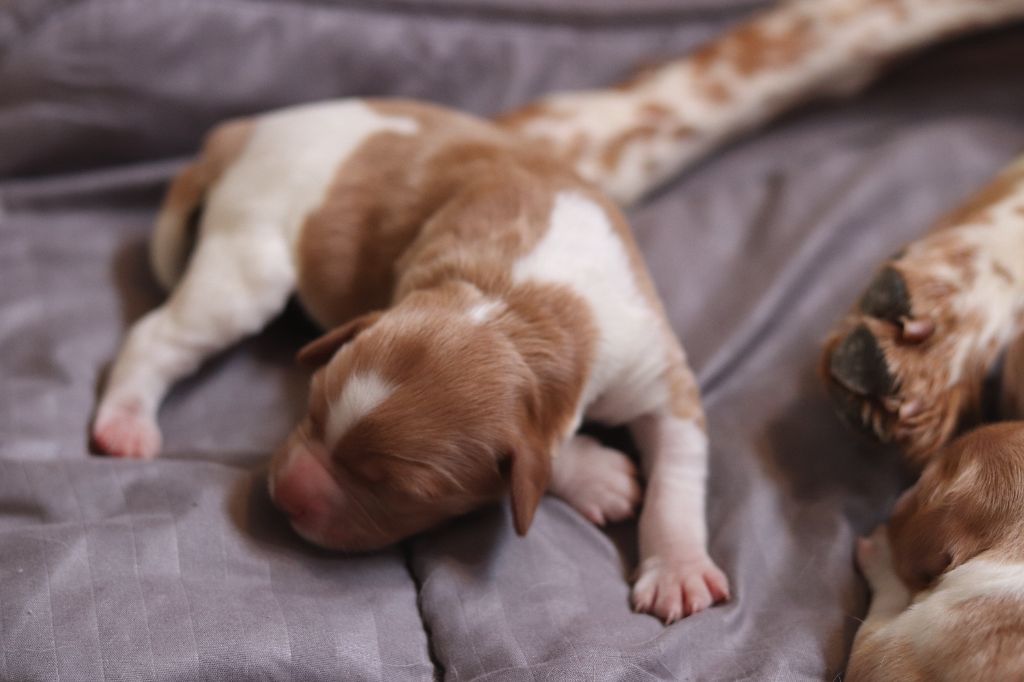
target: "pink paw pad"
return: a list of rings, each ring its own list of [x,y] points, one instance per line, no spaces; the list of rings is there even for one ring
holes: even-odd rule
[[[658,559],[646,561],[641,567],[632,594],[633,606],[636,611],[654,615],[668,624],[706,609],[716,603],[730,599],[728,579],[708,557],[696,561],[678,562],[666,562]]]
[[[92,429],[92,448],[99,453],[117,457],[132,459],[150,459],[156,457],[159,452],[161,444],[161,436],[158,426],[152,418],[141,414],[136,410],[119,408],[111,410],[101,410]]]

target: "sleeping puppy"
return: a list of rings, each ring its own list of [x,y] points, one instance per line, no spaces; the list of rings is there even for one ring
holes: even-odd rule
[[[873,593],[871,608],[855,639],[846,680],[1024,680],[1024,422],[1017,421],[984,426],[951,443],[931,459],[918,482],[899,499],[888,527],[880,527],[871,538],[859,541],[857,559]]]
[[[172,383],[194,370],[203,359],[263,327],[294,293],[313,319],[329,331],[300,352],[300,360],[318,368],[312,379],[307,413],[271,461],[270,493],[298,533],[316,545],[350,551],[378,549],[496,500],[509,491],[516,531],[525,534],[543,493],[552,490],[597,524],[627,518],[640,499],[634,468],[625,456],[575,432],[584,418],[630,427],[639,445],[647,486],[639,528],[641,565],[632,596],[635,607],[670,622],[728,597],[727,580],[707,554],[704,514],[707,444],[700,394],[622,215],[602,194],[542,148],[480,120],[441,108],[404,101],[347,100],[300,106],[222,125],[210,134],[199,157],[174,180],[157,223],[152,255],[156,275],[173,290],[168,301],[134,325],[113,367],[95,419],[92,438],[100,450],[115,456],[146,459],[159,453],[156,409]]]

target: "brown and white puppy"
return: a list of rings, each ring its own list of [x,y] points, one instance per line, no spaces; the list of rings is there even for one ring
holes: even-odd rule
[[[700,396],[622,215],[602,194],[545,151],[481,120],[436,107],[401,101],[346,100],[295,107],[223,125],[210,135],[199,158],[175,180],[159,217],[152,251],[154,270],[173,290],[168,301],[134,325],[112,369],[95,421],[93,439],[107,453],[121,457],[152,458],[161,447],[155,412],[170,385],[217,351],[262,327],[294,293],[327,334],[301,351],[300,359],[319,367],[312,380],[307,414],[271,462],[270,494],[302,536],[323,547],[357,551],[380,548],[511,493],[516,531],[526,533],[542,494],[550,488],[597,524],[630,516],[640,497],[635,473],[627,457],[575,432],[583,418],[630,426],[640,447],[647,486],[639,530],[641,566],[633,592],[634,606],[671,622],[728,597],[727,580],[707,554],[704,514],[707,444]],[[189,223],[196,222],[195,251],[187,257]]]
[[[942,449],[928,464],[918,482],[899,499],[890,522],[859,543],[857,557],[873,593],[871,608],[855,639],[846,680],[1024,680],[1024,422],[1007,422],[979,428]]]

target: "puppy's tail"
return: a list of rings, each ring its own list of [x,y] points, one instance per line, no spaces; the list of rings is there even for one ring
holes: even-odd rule
[[[251,122],[243,120],[225,122],[212,130],[206,138],[199,156],[184,168],[173,180],[166,194],[155,224],[154,232],[150,244],[150,263],[157,280],[165,290],[170,291],[182,277],[199,236],[205,203],[211,189],[226,168],[238,155],[245,146],[251,131]]]
[[[579,173],[622,203],[632,203],[726,142],[765,123],[800,104],[821,97],[851,95],[867,85],[888,62],[933,43],[1024,17],[1024,0],[894,0],[868,3],[861,0],[789,0],[724,34],[686,58],[674,59],[644,70],[614,88],[552,95],[497,119],[506,128],[543,142],[573,164]]]

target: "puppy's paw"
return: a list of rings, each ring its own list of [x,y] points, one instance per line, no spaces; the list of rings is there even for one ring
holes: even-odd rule
[[[631,592],[634,610],[653,615],[670,624],[684,617],[691,615],[730,598],[728,579],[709,557],[705,555],[694,559],[679,561],[668,560],[661,557],[652,557],[644,560],[638,570],[638,577]]]
[[[140,409],[123,405],[105,405],[100,408],[93,426],[91,437],[93,449],[99,453],[117,457],[133,459],[152,459],[158,455],[161,445],[161,435],[155,420]]]
[[[572,441],[556,458],[552,491],[567,502],[587,519],[599,526],[633,517],[642,495],[635,465],[627,456],[616,450],[605,447],[595,440],[585,436],[576,436]]]
[[[856,559],[858,567],[867,580],[873,591],[877,592],[880,585],[894,576],[893,571],[891,550],[885,525],[879,525],[870,536],[858,539],[856,549]]]
[[[982,237],[964,229],[936,233],[910,246],[903,255],[883,266],[862,295],[856,310],[845,318],[827,341],[823,357],[823,374],[838,411],[846,421],[885,442],[892,442],[902,447],[911,459],[919,463],[954,436],[959,422],[978,411],[984,376],[1015,332],[1018,321],[1018,285],[996,251]]]

